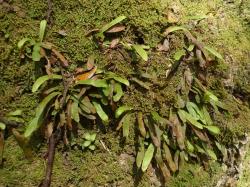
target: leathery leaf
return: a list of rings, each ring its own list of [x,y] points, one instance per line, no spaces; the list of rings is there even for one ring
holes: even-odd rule
[[[119,118],[124,112],[132,110],[133,108],[128,106],[122,105],[124,106],[120,106],[115,112],[115,118]]]
[[[142,170],[144,173],[147,169],[153,157],[155,148],[153,144],[151,142],[147,149],[144,156],[142,163]]]
[[[71,116],[72,118],[75,122],[79,123],[80,119],[79,115],[79,111],[78,108],[79,110],[78,102],[74,101],[71,106]]]
[[[62,79],[62,76],[60,75],[53,74],[51,75],[45,75],[38,78],[35,82],[32,87],[32,91],[33,93],[36,92],[43,83],[50,79]]]
[[[101,28],[100,33],[103,33],[115,25],[119,23],[125,19],[126,19],[126,16],[122,16],[124,15],[120,16],[111,21],[111,22],[107,24]]]
[[[123,95],[123,91],[121,85],[118,83],[116,83],[114,87],[114,92],[116,93],[113,97],[114,102],[118,102]]]
[[[108,122],[109,119],[107,115],[104,111],[101,106],[98,102],[92,101],[94,102],[92,102],[95,108],[98,115],[104,122]]]
[[[30,137],[33,133],[34,132],[39,128],[42,123],[43,119],[40,118],[42,118],[47,105],[48,105],[49,102],[55,97],[61,93],[59,92],[54,92],[52,93],[43,99],[41,103],[40,103],[36,109],[36,113],[35,118],[32,119],[26,128],[25,133],[24,131],[24,136],[26,137]]]
[[[136,164],[138,168],[140,168],[144,157],[145,151],[144,145],[144,141],[143,138],[139,138],[139,149],[137,153],[136,160]]]
[[[132,45],[133,48],[137,53],[144,61],[148,61],[148,54],[147,53],[141,45]]]
[[[86,80],[82,80],[77,82],[76,85],[88,85],[96,87],[104,88],[108,87],[108,85],[106,81],[107,80],[102,79],[98,79],[96,80],[92,79],[88,79]]]
[[[200,129],[203,129],[203,125],[201,124],[197,121],[196,121],[194,117],[185,111],[183,110],[178,110],[178,114],[181,119],[185,119],[186,120],[192,125]]]

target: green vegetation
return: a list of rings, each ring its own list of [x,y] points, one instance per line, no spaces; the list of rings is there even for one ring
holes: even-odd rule
[[[63,130],[56,152],[51,186],[83,186],[122,185],[133,186],[133,181],[141,186],[160,186],[154,172],[159,176],[159,171],[164,174],[169,186],[215,186],[221,173],[221,162],[225,149],[244,133],[249,132],[249,93],[247,76],[250,72],[246,69],[249,59],[249,20],[247,14],[248,6],[246,2],[235,1],[231,3],[219,0],[194,2],[185,0],[181,1],[158,0],[142,1],[115,0],[111,2],[106,0],[97,1],[53,1],[51,23],[46,26],[46,36],[44,40],[46,22],[42,20],[47,10],[47,2],[20,1],[5,1],[0,6],[0,32],[1,36],[0,43],[0,117],[6,117],[9,112],[21,108],[24,125],[10,132],[7,125],[1,125],[5,135],[5,149],[3,153],[3,167],[0,173],[0,184],[12,186],[38,186],[43,177],[44,169],[43,158],[45,143],[58,128]],[[27,147],[27,137],[36,153],[32,162],[25,160],[24,155],[13,139],[12,134],[24,141],[20,145]],[[176,27],[176,25],[186,28],[176,32],[163,33],[168,29]],[[69,85],[64,106],[60,106],[65,90],[65,85]],[[77,127],[78,135],[74,134],[74,128],[70,131],[67,120],[71,118],[72,126]],[[25,42],[20,51],[17,46],[19,41]],[[83,89],[87,89],[82,97],[78,97]],[[124,139],[117,135],[120,131]],[[92,140],[95,134],[99,139]],[[40,24],[39,38],[37,33]],[[121,130],[113,133],[114,129]],[[24,38],[29,38],[26,43]],[[29,176],[23,175],[30,172]],[[28,63],[32,60],[36,63]],[[141,171],[145,172],[141,177]]]

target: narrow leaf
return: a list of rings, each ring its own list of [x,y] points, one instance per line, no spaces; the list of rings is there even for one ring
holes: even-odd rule
[[[114,79],[114,80],[123,84],[127,86],[131,85],[130,84],[128,80],[124,78],[123,78],[116,74],[112,72],[108,72],[106,76],[107,79]]]
[[[123,95],[123,91],[121,85],[118,83],[116,83],[114,87],[114,92],[116,93],[113,97],[114,102],[118,102],[121,98]]]
[[[188,121],[191,125],[193,125],[198,128],[201,129],[203,129],[203,125],[201,124],[193,118],[194,117],[190,115],[190,114],[183,110],[178,110],[178,114],[182,120],[182,118],[183,118]]]
[[[46,20],[42,20],[40,23],[39,39],[41,43],[43,40],[44,36],[47,23],[47,21]]]
[[[75,122],[79,123],[80,119],[79,115],[79,111],[78,102],[73,101],[75,102],[72,103],[71,110],[71,116],[72,118]]]
[[[173,160],[169,147],[164,143],[163,145],[164,155],[164,159],[167,160],[168,165],[172,172],[174,172],[178,169],[177,168]]]
[[[119,118],[124,112],[134,109],[133,108],[128,106],[122,105],[124,106],[120,106],[115,112],[115,118]]]
[[[125,19],[126,19],[126,16],[120,16],[116,18],[109,23],[102,27],[100,31],[100,33],[103,33],[115,25],[119,23]]]
[[[40,43],[36,43],[33,47],[32,56],[32,60],[36,62],[40,61],[41,57],[40,50],[41,46]]]
[[[28,38],[23,38],[23,39],[19,41],[17,45],[20,50],[25,44],[25,43],[30,41],[30,39]]]
[[[104,122],[108,122],[109,119],[107,115],[102,108],[100,104],[94,101],[92,102],[95,108],[98,115]]]
[[[143,115],[142,112],[138,112],[137,115],[137,120],[140,133],[143,137],[146,137],[146,131],[143,119]]]
[[[37,91],[42,84],[48,80],[53,79],[62,79],[62,76],[60,75],[52,74],[50,75],[45,75],[41,77],[38,78],[35,82],[32,87],[32,91],[33,93]]]
[[[209,131],[212,133],[218,135],[216,134],[220,134],[220,129],[216,126],[211,125],[209,126],[204,126],[207,130],[208,128],[208,132]]]
[[[92,79],[88,79],[86,80],[82,80],[77,82],[76,85],[90,85],[96,87],[100,87],[104,88],[108,86],[107,82],[105,81],[107,80],[99,79],[96,80]]]
[[[18,116],[22,115],[22,110],[19,109],[12,112],[10,112],[6,115],[9,116]]]
[[[223,60],[223,59],[222,55],[212,48],[211,48],[207,46],[205,46],[204,49],[205,49],[213,55],[222,60]]]
[[[207,154],[214,160],[217,160],[217,157],[213,150],[209,149],[206,149]]]
[[[138,168],[140,168],[144,157],[145,152],[144,143],[143,139],[141,138],[139,138],[139,149],[137,153],[136,160],[136,164]]]
[[[142,170],[144,173],[147,169],[153,157],[155,148],[154,147],[154,146],[151,142],[147,149],[145,153],[145,155],[143,159],[142,166]]]
[[[61,93],[59,92],[54,92],[52,93],[42,100],[42,101],[38,106],[35,111],[36,111],[36,115],[35,118],[32,119],[26,128],[24,135],[26,138],[31,136],[33,132],[37,130],[39,128],[42,123],[42,119],[41,119],[46,108],[46,107],[51,100],[55,97]]]
[[[132,46],[138,54],[144,61],[148,61],[148,54],[147,53],[141,45],[132,45]]]
[[[165,36],[173,32],[180,31],[186,31],[188,30],[184,27],[180,26],[171,26],[167,28],[164,33]]]
[[[131,121],[131,114],[126,114],[124,117],[124,119],[122,123],[123,123],[122,128],[123,126],[123,137],[128,138],[129,134],[129,129]]]

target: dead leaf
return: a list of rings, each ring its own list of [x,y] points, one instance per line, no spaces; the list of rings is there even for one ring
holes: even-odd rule
[[[164,180],[167,181],[170,177],[171,175],[169,170],[163,161],[162,157],[161,150],[160,148],[157,148],[157,151],[155,157],[156,160],[158,165],[159,166],[164,177]]]
[[[193,76],[190,70],[190,68],[187,68],[184,73],[184,78],[188,86],[191,87],[193,80]]]
[[[45,135],[48,140],[52,134],[53,130],[53,124],[51,121],[46,127]]]
[[[167,19],[169,23],[177,23],[179,21],[177,16],[171,11],[170,10],[167,14]]]
[[[120,40],[118,39],[120,38],[115,38],[117,39],[113,39],[110,44],[110,48],[113,49],[118,45]]]
[[[60,61],[62,66],[64,67],[68,67],[68,62],[64,56],[58,51],[56,49],[52,48],[52,51],[55,55]]]
[[[164,159],[167,161],[168,165],[172,172],[178,171],[177,170],[177,168],[174,161],[173,160],[171,153],[167,145],[165,143],[163,144],[164,154]]]
[[[185,147],[185,128],[184,126],[182,127],[180,122],[176,114],[174,114],[169,118],[171,119],[169,119],[172,124],[172,128],[173,136],[175,136],[180,149],[183,150]]]
[[[65,30],[59,30],[58,33],[59,34],[63,36],[67,36],[67,34]]]
[[[93,29],[89,31],[85,34],[86,37],[98,32],[99,32],[99,29]]]
[[[165,39],[163,42],[163,44],[158,44],[157,49],[159,51],[165,51],[165,52],[169,51],[170,47],[170,45],[168,39]]]
[[[110,29],[105,32],[107,33],[115,33],[119,32],[124,31],[126,27],[122,25],[117,25],[115,26]]]
[[[76,80],[80,81],[81,80],[86,80],[91,78],[91,76],[92,78],[95,73],[97,69],[97,66],[96,66],[91,70],[89,71],[79,75],[76,77]]]
[[[203,57],[202,51],[200,49],[196,49],[196,55],[199,62],[199,66],[202,68],[206,67],[206,61]]]
[[[87,64],[87,70],[89,70],[93,69],[95,60],[93,55],[92,55],[88,57]]]
[[[200,139],[201,140],[205,142],[209,142],[209,139],[206,133],[207,132],[202,132],[199,130],[193,127],[192,128],[194,132]]]
[[[145,137],[146,137],[146,132],[143,119],[143,115],[142,112],[138,112],[137,116],[137,120],[139,128],[139,130],[142,136]]]

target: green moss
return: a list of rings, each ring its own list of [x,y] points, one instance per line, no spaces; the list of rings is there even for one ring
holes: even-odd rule
[[[214,71],[208,70],[208,87],[224,102],[230,107],[230,111],[215,115],[216,121],[222,128],[226,126],[227,130],[222,138],[226,144],[249,130],[249,109],[245,106],[236,102],[225,88],[221,78],[229,78],[233,72],[233,85],[240,93],[244,93],[244,97],[249,97],[248,75],[250,71],[244,71],[248,65],[250,45],[249,26],[249,16],[245,13],[249,12],[249,6],[246,2],[241,5],[238,0],[230,5],[221,0],[208,1],[204,0],[198,2],[186,0],[179,1],[161,0],[152,0],[148,1],[140,0],[97,0],[81,1],[53,1],[52,25],[47,28],[45,41],[54,43],[70,61],[72,65],[70,70],[77,66],[82,66],[90,54],[94,54],[98,67],[104,67],[116,72],[128,78],[135,77],[152,85],[148,91],[134,83],[127,90],[122,102],[146,113],[154,110],[159,111],[161,115],[168,116],[169,108],[175,103],[176,89],[180,83],[184,66],[181,66],[171,79],[166,79],[165,74],[175,51],[185,46],[184,37],[181,33],[169,36],[170,44],[170,53],[157,53],[155,47],[163,38],[162,33],[168,25],[166,14],[171,10],[179,19],[178,25],[184,25],[188,28],[202,41],[207,45],[211,46],[224,55],[225,61],[213,66]],[[37,96],[30,94],[31,85],[38,74],[34,73],[34,64],[28,59],[21,61],[16,45],[18,41],[24,37],[37,38],[40,20],[45,18],[47,10],[46,1],[9,1],[8,8],[0,5],[0,35],[9,34],[9,38],[0,37],[0,114],[19,108],[24,109],[26,122],[32,117],[34,109],[37,103]],[[95,152],[82,152],[78,150],[70,150],[66,160],[60,150],[56,154],[53,178],[53,186],[66,186],[72,184],[76,186],[97,186],[110,185],[133,186],[133,179],[137,179],[138,174],[133,168],[135,137],[132,126],[130,136],[125,144],[119,137],[120,133],[110,133],[114,126],[105,133],[99,136],[110,150],[111,155],[99,145]],[[40,150],[35,160],[31,163],[25,160],[21,151],[11,137],[6,144],[4,168],[0,170],[0,184],[12,186],[38,186],[44,174],[45,164],[41,156],[46,150]],[[149,54],[150,58],[149,62],[144,62],[126,50],[121,49],[122,54],[116,50],[107,51],[101,48],[94,42],[92,37],[85,37],[86,33],[92,29],[101,27],[119,15],[124,15],[128,17],[124,22],[128,29],[121,35],[122,41],[130,43],[143,43],[150,46]],[[205,171],[198,165],[192,164],[188,165],[176,176],[169,181],[170,186],[212,186],[219,176],[220,166],[216,163],[212,163],[211,171]],[[145,173],[138,186],[149,186],[151,179],[149,173]],[[190,20],[190,16],[198,16],[207,15],[206,19],[199,21]],[[129,154],[125,166],[120,164],[122,154]],[[153,77],[148,79],[138,76],[142,73],[147,73]],[[58,34],[58,30],[65,30],[68,35],[63,37]],[[9,11],[14,5],[20,8],[15,11]]]
[[[207,170],[204,170],[200,165],[192,164],[185,164],[176,177],[172,177],[168,183],[167,184],[168,186],[175,187],[192,187],[198,187],[202,186],[207,187],[211,187],[215,186],[221,175],[222,170],[221,166],[217,163],[216,162],[212,162]]]

